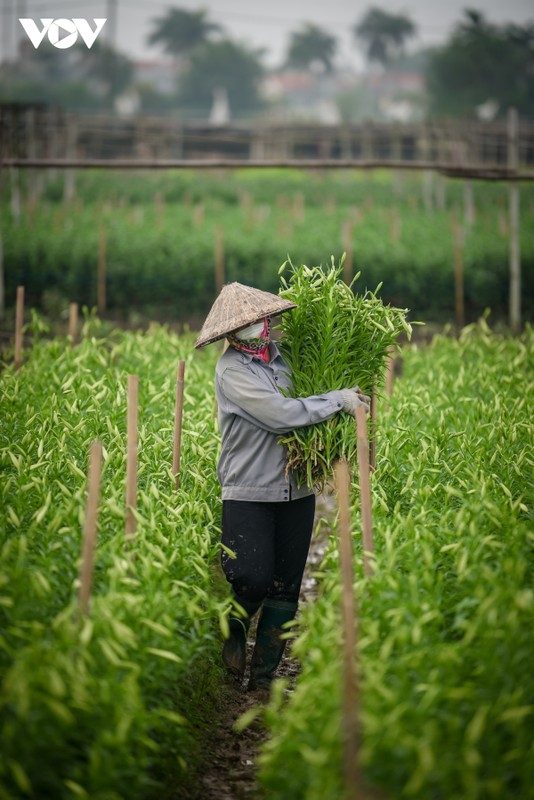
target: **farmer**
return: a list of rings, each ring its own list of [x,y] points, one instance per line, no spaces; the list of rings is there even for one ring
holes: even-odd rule
[[[306,486],[298,487],[292,472],[287,473],[284,448],[278,443],[278,436],[294,429],[324,421],[341,411],[353,413],[362,404],[368,412],[369,399],[356,387],[292,400],[279,391],[291,387],[290,370],[271,337],[271,316],[291,310],[295,305],[273,294],[234,282],[224,286],[207,317],[195,345],[199,347],[226,337],[229,346],[218,361],[216,369],[216,393],[222,444],[217,473],[222,489],[222,544],[233,553],[222,550],[222,566],[235,600],[246,614],[243,618],[237,611],[229,619],[230,634],[223,647],[223,661],[231,676],[241,681],[245,672],[247,635],[252,617],[261,609],[250,667],[249,690],[266,691],[283,654],[285,641],[280,638],[285,623],[293,619],[297,611],[299,592],[312,533],[315,505],[314,491]]]

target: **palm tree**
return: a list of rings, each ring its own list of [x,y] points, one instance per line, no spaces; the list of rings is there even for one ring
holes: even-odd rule
[[[408,17],[401,15],[392,15],[378,8],[371,8],[353,29],[355,38],[363,42],[369,62],[378,62],[385,66],[393,56],[397,55],[402,51],[405,40],[416,33],[416,27]]]
[[[287,62],[289,66],[308,68],[311,63],[319,62],[323,65],[326,72],[331,72],[333,68],[333,60],[337,47],[337,39],[318,26],[307,23],[300,31],[293,33],[288,50]]]
[[[208,20],[206,10],[191,11],[180,8],[170,8],[164,16],[152,20],[154,29],[147,39],[149,44],[162,45],[165,52],[174,56],[179,56],[190,53],[193,49],[209,40],[211,34],[222,31],[221,26]]]

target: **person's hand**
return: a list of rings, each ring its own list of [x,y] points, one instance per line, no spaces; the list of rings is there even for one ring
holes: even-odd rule
[[[367,396],[360,394],[353,389],[340,389],[343,401],[343,411],[350,413],[355,414],[357,407],[362,406],[367,414],[370,410],[370,406],[369,404],[370,400]],[[369,399],[369,403],[365,401]]]
[[[364,394],[358,385],[353,386],[355,387],[351,387],[351,390],[357,393],[363,401],[365,403],[370,406],[371,402],[371,397],[367,395]]]

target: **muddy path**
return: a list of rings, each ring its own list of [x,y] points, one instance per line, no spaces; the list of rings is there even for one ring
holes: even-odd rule
[[[259,748],[268,735],[260,720],[256,720],[239,734],[234,729],[234,723],[242,714],[259,703],[259,699],[245,690],[248,678],[247,672],[242,687],[229,682],[223,686],[218,701],[217,717],[214,722],[213,735],[207,743],[203,769],[197,776],[194,789],[187,795],[190,800],[257,800],[263,800],[264,795],[256,779],[256,761]],[[314,532],[303,579],[300,597],[300,608],[315,598],[317,585],[313,574],[322,561],[328,537],[326,528],[322,526],[318,536]],[[291,644],[289,641],[276,675],[289,678],[289,692],[300,671],[299,662],[291,655]],[[335,509],[333,497],[329,495],[322,495],[317,498],[316,521],[320,518],[330,518]],[[252,652],[254,637],[254,622],[247,646],[249,662]]]

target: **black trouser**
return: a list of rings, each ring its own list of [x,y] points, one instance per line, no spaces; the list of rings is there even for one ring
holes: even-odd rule
[[[267,598],[297,603],[312,532],[315,507],[315,495],[288,502],[256,502],[227,500],[223,501],[222,534],[222,543],[236,554],[236,558],[231,558],[223,549],[221,558],[223,569],[237,597],[253,603],[260,602]]]

